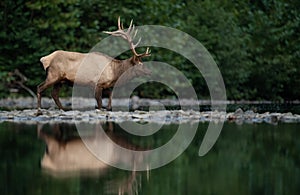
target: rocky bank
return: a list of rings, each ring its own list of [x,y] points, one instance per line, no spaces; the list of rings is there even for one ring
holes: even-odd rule
[[[167,110],[161,105],[176,105],[176,100],[164,100],[159,102],[150,100],[142,100],[134,97],[130,102],[123,100],[117,100],[113,102],[113,106],[121,107],[130,104],[131,107],[137,107],[141,105],[152,106],[155,108],[161,108],[161,109],[146,111],[126,111],[126,109],[122,111],[116,110],[110,111],[94,109],[84,109],[83,107],[76,110],[65,111],[56,109],[52,99],[44,98],[42,104],[48,109],[42,109],[42,115],[36,117],[37,110],[32,108],[37,104],[33,98],[24,98],[22,99],[12,99],[0,100],[0,107],[5,108],[13,108],[10,110],[0,109],[0,123],[5,121],[34,123],[39,122],[69,122],[82,121],[86,122],[101,121],[110,121],[114,122],[131,121],[142,122],[167,123],[201,122],[234,122],[238,124],[247,123],[267,123],[271,124],[286,123],[300,123],[300,115],[291,113],[271,113],[267,112],[263,113],[258,113],[251,110],[245,111],[239,108],[235,112],[209,111],[196,111],[192,109],[180,110]],[[61,99],[64,106],[70,106],[72,101],[71,99]],[[191,107],[196,102],[186,100],[181,103]],[[83,105],[90,104],[92,100],[83,99],[79,101]],[[105,98],[104,104],[105,106],[107,100]],[[209,102],[201,102],[203,104]]]

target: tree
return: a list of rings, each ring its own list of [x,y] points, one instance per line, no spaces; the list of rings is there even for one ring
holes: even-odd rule
[[[269,1],[257,1],[256,3],[248,5],[251,9],[248,15],[249,24],[245,30],[251,37],[251,41],[249,49],[249,53],[251,54],[251,59],[254,63],[249,82],[246,86],[255,90],[256,92],[255,96],[264,99],[271,99],[275,100],[288,99],[295,99],[300,97],[299,89],[290,86],[299,86],[299,66],[296,60],[299,56],[299,47],[300,39],[296,29],[299,29],[300,25],[299,8],[299,3],[295,3],[294,1]]]
[[[45,74],[39,61],[41,57],[59,49],[83,52],[87,52],[99,41],[106,36],[102,30],[115,30],[117,17],[121,16],[125,24],[129,23],[130,19],[134,19],[136,25],[163,25],[176,28],[185,31],[200,41],[212,54],[220,69],[224,79],[229,99],[252,99],[287,100],[300,99],[300,88],[294,87],[300,85],[299,68],[300,44],[298,30],[300,26],[300,2],[291,0],[225,1],[208,0],[178,1],[148,1],[144,0],[138,1],[126,0],[122,1],[112,0],[108,4],[106,0],[55,0],[45,1],[41,0],[33,1],[18,0],[14,1],[4,0],[0,2],[0,24],[2,28],[0,35],[0,97],[4,97],[9,95],[7,83],[12,81],[9,73],[17,69],[29,79],[25,84],[34,92],[36,87],[44,78]],[[200,97],[207,97],[209,94],[204,80],[195,67],[182,56],[160,48],[152,48],[152,59],[172,64],[186,75],[192,83]],[[138,89],[150,97],[174,95],[169,88],[154,86],[142,86]]]

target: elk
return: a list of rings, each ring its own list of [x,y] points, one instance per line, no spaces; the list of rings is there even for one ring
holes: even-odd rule
[[[150,75],[151,71],[143,65],[142,58],[151,55],[148,47],[143,54],[138,54],[135,49],[141,40],[140,38],[136,44],[132,42],[137,33],[137,31],[132,23],[132,20],[126,32],[118,17],[118,30],[112,32],[104,31],[104,33],[114,36],[123,38],[128,42],[133,55],[132,57],[124,60],[118,60],[99,52],[86,53],[82,53],[58,50],[40,59],[41,62],[47,74],[46,80],[37,86],[37,115],[42,114],[41,110],[41,93],[46,89],[53,86],[53,89],[51,95],[59,109],[64,109],[59,99],[59,92],[62,84],[67,83],[73,85],[74,83],[85,86],[90,86],[94,88],[94,96],[96,100],[98,108],[102,109],[102,92],[114,86],[120,76],[128,70],[129,70],[129,79],[140,76]],[[109,98],[108,109],[111,109],[111,103],[112,93],[109,91]],[[78,74],[79,69],[85,72]],[[105,64],[105,66],[99,66],[99,64]],[[85,60],[85,63],[81,63]]]

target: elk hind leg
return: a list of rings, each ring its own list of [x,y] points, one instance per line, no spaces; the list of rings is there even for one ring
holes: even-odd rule
[[[43,91],[50,87],[55,83],[53,82],[52,82],[47,79],[45,80],[47,81],[42,82],[39,86],[38,84],[37,91],[37,111],[36,115],[39,116],[37,115],[42,115],[42,113],[40,109],[41,109],[41,95]]]

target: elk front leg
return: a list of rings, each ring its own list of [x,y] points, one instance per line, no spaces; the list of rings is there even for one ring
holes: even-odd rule
[[[65,110],[64,109],[59,99],[59,92],[62,84],[60,83],[56,83],[55,85],[54,83],[53,89],[51,94],[53,99],[54,99],[55,102],[59,109]]]
[[[109,90],[108,94],[109,93],[108,99],[109,97],[108,101],[107,110],[110,111],[112,110],[112,90],[111,89],[107,89]]]
[[[102,94],[103,88],[98,86],[97,86],[95,90],[95,97],[97,104],[98,109],[101,109],[102,107]]]

